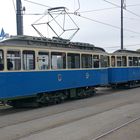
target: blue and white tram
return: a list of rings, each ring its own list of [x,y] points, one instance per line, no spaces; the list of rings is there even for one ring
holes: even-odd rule
[[[93,88],[97,86],[106,85],[108,84],[108,75],[109,57],[107,53],[101,48],[95,47],[94,45],[83,43],[70,42],[67,40],[59,39],[55,38],[51,39],[35,37],[25,36],[16,36],[8,39],[0,43],[0,100],[5,101],[9,104],[13,106],[19,106],[23,103],[34,101],[38,103],[56,102],[60,101],[64,99],[75,97],[81,97],[93,94]]]
[[[140,52],[127,50],[119,50],[110,55],[110,67],[108,71],[109,73],[109,84],[110,84],[115,87],[118,86],[124,86],[133,87],[139,84],[140,82]]]

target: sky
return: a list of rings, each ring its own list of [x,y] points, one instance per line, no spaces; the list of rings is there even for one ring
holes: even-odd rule
[[[120,8],[121,0],[38,0],[22,0],[22,5],[27,9],[23,12],[24,28],[24,34],[32,36],[39,36],[36,32],[31,25],[41,23],[46,23],[52,19],[47,13],[49,8],[58,7],[66,7],[69,14],[65,16],[65,28],[68,29],[78,28],[80,29],[77,33],[72,39],[72,41],[77,42],[83,42],[93,44],[98,47],[102,47],[108,52],[112,52],[116,50],[120,49],[120,29],[121,17],[120,19],[121,12]],[[130,50],[135,50],[140,49],[140,0],[124,0],[126,7],[123,11],[124,11],[124,48]],[[16,35],[16,0],[0,0],[0,29],[3,28],[5,32],[11,35]],[[46,37],[50,38],[55,35],[49,27],[45,24],[34,26]],[[61,31],[57,24],[52,20],[50,24],[60,35]],[[63,25],[63,19],[64,19],[63,15],[61,15],[56,19],[58,23]],[[62,38],[68,38],[74,31],[70,31],[63,34]],[[71,21],[70,16],[73,20],[77,26]],[[55,16],[55,14],[52,15]]]

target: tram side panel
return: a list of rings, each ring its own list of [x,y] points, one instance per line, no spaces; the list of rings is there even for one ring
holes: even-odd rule
[[[125,68],[109,68],[109,83],[112,84],[126,83],[132,81],[140,80],[140,67],[129,67]]]
[[[129,74],[129,81],[140,81],[140,67],[131,67],[133,68],[129,67],[128,76]]]
[[[129,72],[128,74],[129,69],[127,68],[109,68],[108,70],[109,74],[109,78],[107,79],[109,79],[109,83],[111,84],[122,83],[127,82],[129,79]]]
[[[38,93],[55,91],[60,90],[75,88],[89,86],[97,86],[104,85],[108,84],[108,69],[95,69],[91,70],[71,70],[51,71],[45,71],[17,72],[6,72],[1,74],[0,85],[1,90],[0,97],[1,99],[12,98],[23,97],[30,96],[34,95]]]

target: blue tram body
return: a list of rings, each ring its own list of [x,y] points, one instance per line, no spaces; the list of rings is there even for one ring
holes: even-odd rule
[[[22,96],[30,96],[38,94],[36,93],[50,92],[60,90],[75,88],[83,87],[88,86],[93,86],[106,85],[108,82],[108,74],[107,76],[108,70],[106,69],[101,69],[97,70],[64,70],[58,71],[30,72],[10,72],[0,73],[0,86],[1,88],[0,97],[4,99],[5,98],[14,98]]]
[[[49,102],[55,102],[66,99],[76,97],[86,97],[90,95],[93,95],[95,87],[106,86],[110,85],[112,87],[120,85],[128,85],[138,83],[140,83],[140,53],[135,51],[119,50],[111,54],[106,53],[104,49],[97,47],[93,45],[84,43],[72,42],[58,38],[51,39],[34,37],[24,36],[17,36],[9,39],[0,43],[0,101],[5,101],[9,104],[13,106],[19,106],[23,103],[35,102],[43,104]]]
[[[108,60],[109,56],[103,49],[90,44],[74,42],[68,42],[70,41],[57,38],[51,39],[34,37],[24,36],[16,36],[18,37],[13,37],[4,41],[0,43],[0,101],[6,100],[10,105],[17,106],[17,102],[20,102],[30,98],[36,99],[42,103],[50,101],[55,101],[59,99],[62,99],[76,96],[80,97],[88,95],[94,93],[94,87],[102,86],[108,84]]]
[[[126,84],[128,85],[133,83],[133,84],[140,81],[140,53],[135,51],[123,50],[119,50],[115,52],[111,55],[113,56],[114,54],[114,58],[116,55],[116,66],[114,65],[108,69],[109,76],[108,78],[109,84],[113,85],[117,85],[121,84],[125,85]],[[120,62],[120,58],[126,58],[121,60],[121,63],[118,62]]]
[[[122,83],[126,83],[130,81],[133,81],[140,80],[140,68],[136,67],[129,67],[127,68],[109,68],[108,73],[109,71],[109,83],[111,84]]]

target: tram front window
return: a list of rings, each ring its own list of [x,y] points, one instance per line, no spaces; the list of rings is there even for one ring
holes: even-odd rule
[[[10,70],[20,70],[21,68],[21,56],[20,51],[14,50],[9,50],[11,51],[7,51],[7,69]]]
[[[3,52],[4,51],[0,50],[0,71],[4,70],[4,63],[3,56]]]

